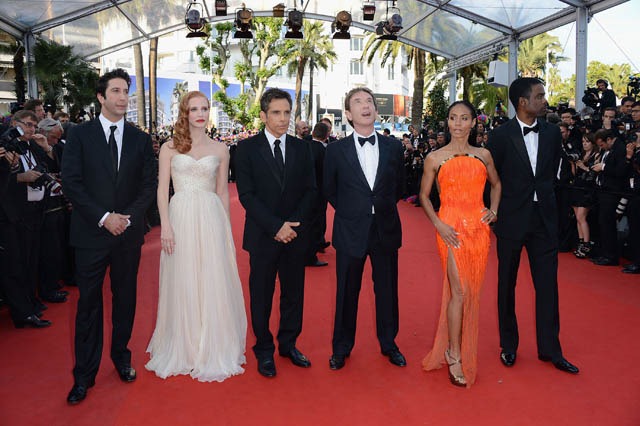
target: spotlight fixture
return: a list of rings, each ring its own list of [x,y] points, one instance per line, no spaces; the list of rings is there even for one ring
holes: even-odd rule
[[[376,34],[380,35],[379,40],[397,40],[397,34],[402,28],[402,18],[399,13],[395,13],[389,18],[385,21],[379,22],[376,26]]]
[[[227,6],[228,8],[227,0],[215,0],[215,12],[216,16],[227,16]]]
[[[366,2],[364,3],[362,8],[363,16],[363,20],[366,21],[373,21],[376,9],[375,5],[372,1],[370,2]]]
[[[282,3],[278,3],[280,4],[275,5],[272,10],[273,10],[273,17],[284,17],[285,7],[286,6]]]
[[[208,34],[202,31],[206,23],[206,19],[202,18],[203,14],[203,6],[194,0],[188,4],[185,15],[185,23],[189,32],[186,37],[188,38],[203,37],[208,37]]]
[[[301,31],[303,24],[303,13],[294,8],[288,12],[287,19],[284,24],[288,29],[284,37],[286,39],[302,39],[303,35]]]
[[[251,31],[252,26],[253,10],[246,8],[243,3],[243,8],[236,10],[236,18],[234,21],[234,26],[236,29],[233,38],[249,39],[254,37]]]
[[[352,17],[350,13],[345,10],[338,12],[334,21],[332,24],[332,32],[334,32],[333,39],[350,39],[351,37],[349,32],[348,32],[352,22]]]

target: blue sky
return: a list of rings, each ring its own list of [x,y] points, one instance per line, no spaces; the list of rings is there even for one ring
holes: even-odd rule
[[[640,73],[640,34],[638,34],[638,24],[640,20],[640,0],[631,0],[630,1],[594,15],[589,24],[587,32],[588,44],[587,62],[595,60],[608,64],[620,63],[629,63],[633,73]],[[559,37],[560,42],[565,48],[563,55],[572,58],[567,62],[561,63],[559,67],[561,74],[565,78],[575,74],[575,24],[570,24],[552,31],[551,34]]]

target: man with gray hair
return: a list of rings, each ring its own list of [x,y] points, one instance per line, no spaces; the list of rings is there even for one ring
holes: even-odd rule
[[[46,137],[50,152],[47,162],[48,175],[58,181],[48,187],[44,199],[44,215],[42,223],[40,242],[40,252],[38,270],[38,292],[41,298],[51,303],[62,303],[67,301],[68,292],[62,291],[58,281],[62,279],[67,259],[68,246],[66,236],[67,229],[66,222],[67,203],[62,193],[62,188],[60,184],[60,168],[62,156],[62,145],[60,141],[63,130],[60,122],[51,118],[44,118],[38,122],[37,132]]]

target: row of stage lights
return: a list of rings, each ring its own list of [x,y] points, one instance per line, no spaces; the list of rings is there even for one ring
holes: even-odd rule
[[[387,19],[376,24],[375,28],[376,34],[380,35],[379,39],[397,40],[397,34],[402,28],[402,18],[399,10],[395,5],[395,0],[387,0]],[[185,18],[185,23],[189,32],[187,38],[208,36],[203,30],[206,22],[203,5],[196,0],[191,0],[186,9]],[[241,8],[236,9],[234,23],[235,31],[233,37],[241,39],[253,39],[253,10],[245,7],[244,2]],[[352,14],[344,10],[338,12],[331,26],[334,39],[351,39],[349,29],[352,23]],[[295,8],[287,11],[287,18],[284,24],[288,29],[284,37],[288,39],[302,39],[303,13]],[[367,1],[362,5],[363,21],[373,21],[376,9],[374,1]],[[228,0],[215,0],[215,16],[227,16]],[[273,17],[285,17],[285,5],[281,3],[273,7]],[[390,15],[390,10],[396,12]],[[392,6],[388,7],[391,1]]]

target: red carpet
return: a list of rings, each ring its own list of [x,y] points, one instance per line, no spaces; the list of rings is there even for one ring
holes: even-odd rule
[[[442,277],[436,252],[433,229],[421,210],[401,201],[400,208],[404,230],[404,245],[400,252],[400,331],[397,342],[409,362],[406,368],[394,367],[380,353],[375,336],[373,294],[368,266],[361,296],[356,346],[343,371],[328,370],[335,295],[335,253],[331,247],[321,258],[329,262],[329,268],[307,268],[305,322],[298,346],[314,363],[307,371],[294,366],[288,360],[276,357],[278,376],[268,380],[257,374],[251,331],[247,340],[247,364],[245,374],[220,383],[203,384],[184,376],[162,380],[143,369],[148,357],[144,352],[154,326],[158,283],[159,229],[154,229],[147,237],[140,269],[137,317],[131,347],[138,380],[132,384],[121,383],[108,358],[109,333],[105,333],[105,352],[96,384],[82,404],[70,408],[64,399],[72,385],[72,338],[77,289],[71,288],[70,302],[58,305],[50,304],[45,317],[55,323],[46,330],[13,329],[6,307],[0,310],[0,425],[333,425],[508,425],[640,425],[640,380],[636,364],[640,348],[640,277],[621,274],[619,268],[597,267],[568,253],[560,255],[561,340],[566,357],[582,369],[578,376],[567,375],[536,359],[533,290],[525,256],[522,263],[517,306],[521,338],[517,365],[510,370],[500,364],[496,309],[497,260],[492,247],[482,300],[477,383],[469,390],[451,386],[445,369],[427,373],[419,366],[433,339],[440,302]],[[232,188],[232,216],[241,278],[247,295],[248,255],[240,249],[244,213]],[[110,307],[105,307],[105,327],[109,330]],[[105,284],[105,302],[111,297]],[[278,322],[273,318],[272,331]]]

